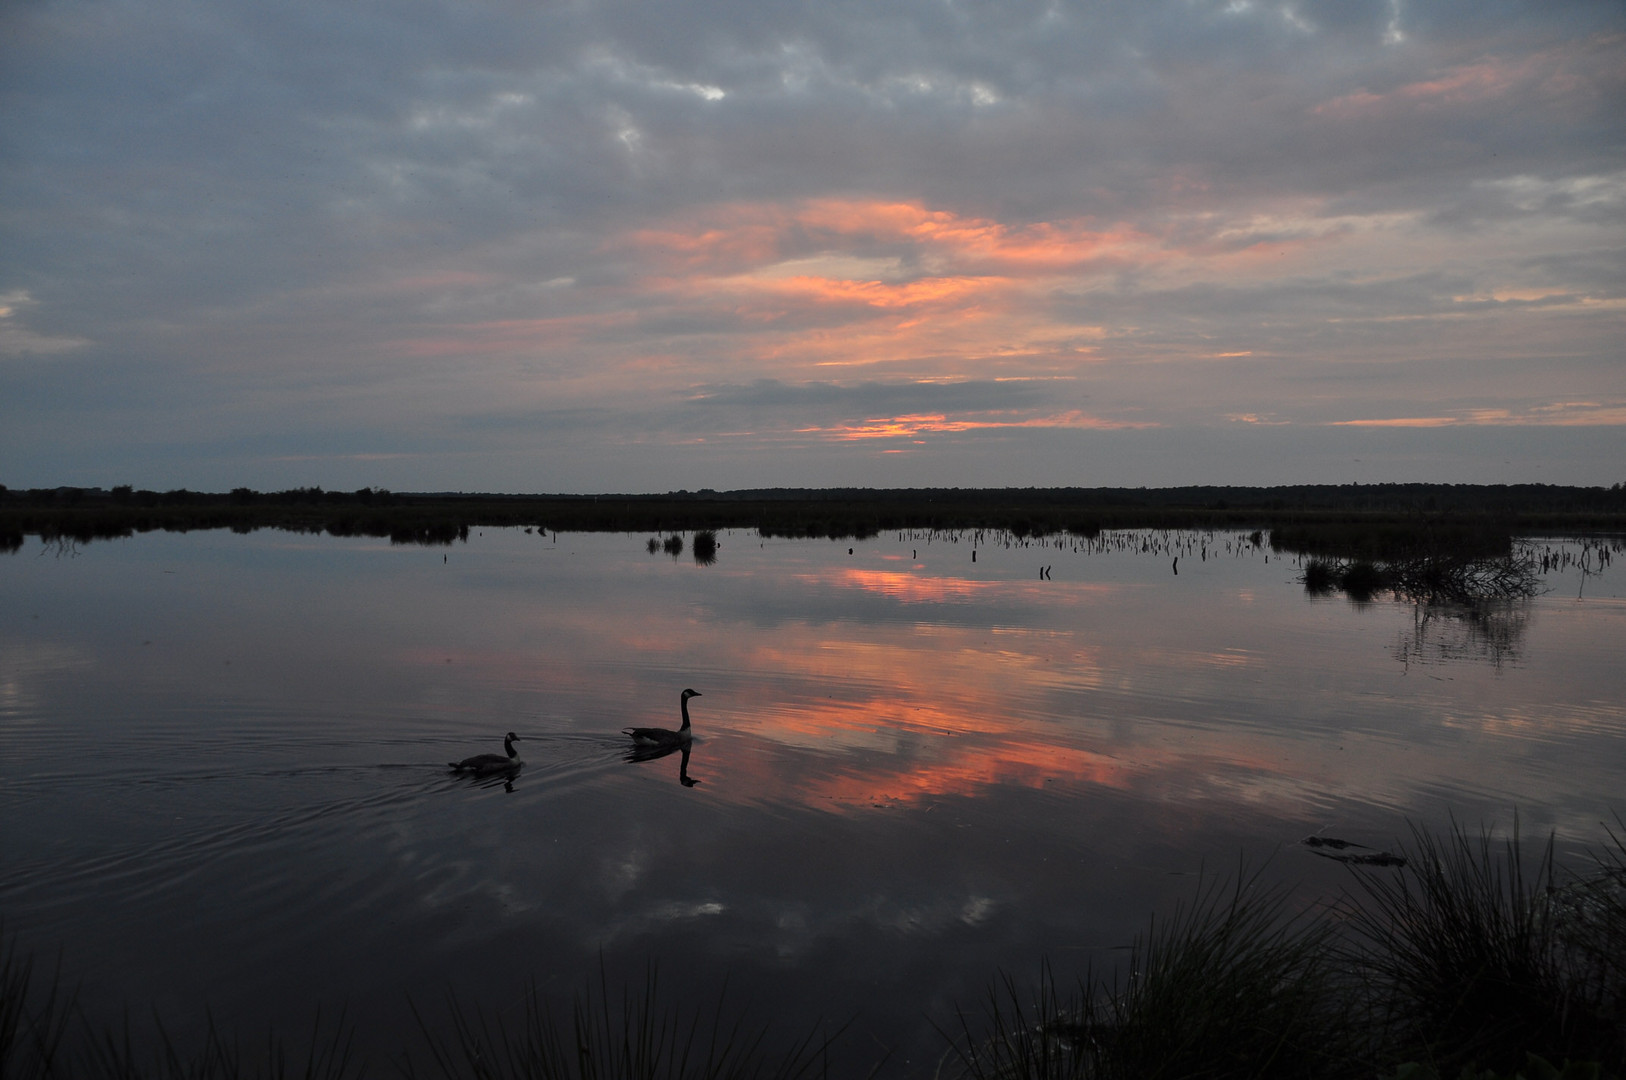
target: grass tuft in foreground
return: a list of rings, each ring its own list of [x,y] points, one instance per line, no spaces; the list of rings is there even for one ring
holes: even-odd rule
[[[989,1035],[977,1039],[965,1014],[960,1015],[962,1036],[952,1041],[963,1075],[981,1080],[1016,1078],[1078,1078],[1317,1077],[1369,1076],[1372,1047],[1368,1028],[1357,1020],[1326,921],[1292,916],[1282,892],[1260,887],[1257,876],[1240,875],[1234,883],[1220,881],[1201,886],[1194,901],[1135,941],[1127,983],[1120,986],[1089,980],[1064,1001],[1045,971],[1032,1006],[1026,1007],[1009,977],[990,994],[985,1008]]]
[[[1625,871],[1618,837],[1612,862],[1600,859],[1596,875],[1560,885],[1554,866],[1551,837],[1534,859],[1526,857],[1515,822],[1513,834],[1498,847],[1487,831],[1474,837],[1456,823],[1442,839],[1415,827],[1407,871],[1395,876],[1356,874],[1359,894],[1351,908],[1351,925],[1366,941],[1355,955],[1366,973],[1394,1051],[1438,1067],[1445,1076],[1470,1066],[1513,1073],[1534,1053],[1549,1061],[1626,1061],[1623,1033],[1622,937],[1626,934]]]
[[[1201,883],[1193,899],[1136,939],[1126,979],[1109,982],[1088,976],[1070,993],[1059,993],[1047,967],[1033,995],[1004,975],[990,988],[980,1018],[962,1012],[939,1075],[994,1080],[1361,1077],[1406,1080],[1617,1080],[1626,1068],[1626,841],[1623,827],[1585,875],[1564,875],[1555,868],[1551,839],[1532,857],[1521,847],[1516,821],[1512,837],[1500,842],[1455,825],[1442,838],[1416,828],[1403,865],[1351,863],[1356,888],[1338,907],[1296,914],[1283,891],[1261,886],[1258,874]],[[815,1028],[788,1048],[719,999],[710,1007],[664,1004],[652,967],[643,982],[613,993],[603,972],[558,1012],[532,987],[514,1027],[451,1001],[447,1025],[436,1030],[418,1013],[428,1057],[396,1062],[403,1075],[476,1080],[684,1080],[706,1078],[801,1080],[828,1075],[832,1035]],[[199,1049],[179,1048],[155,1019],[156,1036],[134,1049],[128,1021],[121,1033],[93,1031],[57,978],[36,978],[33,963],[8,940],[0,954],[0,1079],[69,1077],[180,1080],[240,1078],[346,1080],[365,1071],[351,1053],[349,1026],[315,1027],[305,1054],[288,1054],[275,1035],[246,1052],[210,1027]]]
[[[74,995],[61,992],[59,971],[41,986],[36,984],[32,957],[19,954],[14,939],[5,938],[0,924],[0,1078],[7,1080],[25,1080],[68,1075],[63,1047],[70,1019],[74,1011]]]
[[[775,1053],[767,1048],[768,1027],[749,1025],[743,1016],[725,1017],[725,1003],[721,994],[710,1012],[661,1004],[655,968],[649,967],[642,988],[624,987],[618,996],[611,993],[607,976],[601,970],[596,988],[590,985],[574,994],[567,1017],[555,1014],[533,985],[525,994],[523,1019],[516,1029],[465,1008],[453,998],[449,1003],[451,1035],[437,1035],[414,1006],[437,1076],[473,1080],[806,1080],[827,1075],[827,1051],[839,1032],[821,1036],[815,1028],[786,1051]],[[410,1079],[419,1075],[408,1060],[402,1069]]]
[[[1559,880],[1551,839],[1533,859],[1522,849],[1517,828],[1501,843],[1454,825],[1443,838],[1416,828],[1403,866],[1351,864],[1357,888],[1341,905],[1318,916],[1290,917],[1282,893],[1256,888],[1256,880],[1200,887],[1195,901],[1137,940],[1126,985],[1086,979],[1071,996],[1059,995],[1046,968],[1037,993],[1026,999],[1007,975],[990,990],[979,1027],[962,1011],[959,1036],[948,1036],[959,1076],[980,1080],[1166,1078],[1393,1077],[1399,1080],[1584,1080],[1621,1076],[1626,1066],[1626,843],[1617,832],[1588,875]]]

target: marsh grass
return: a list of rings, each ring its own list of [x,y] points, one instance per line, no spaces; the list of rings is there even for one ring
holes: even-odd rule
[[[15,940],[5,937],[0,925],[0,1078],[7,1080],[30,1080],[67,1074],[63,1049],[70,1019],[75,1011],[75,995],[61,989],[60,964],[50,978],[36,980],[32,956],[19,953]]]
[[[1126,980],[1109,983],[1088,975],[1070,995],[1058,992],[1047,967],[1036,991],[1025,995],[1008,975],[995,980],[977,1022],[963,1010],[950,1044],[954,1075],[976,1080],[1278,1077],[1545,1078],[1620,1077],[1626,1060],[1626,832],[1609,831],[1610,843],[1588,873],[1561,880],[1550,837],[1536,854],[1525,849],[1517,830],[1499,842],[1487,830],[1474,835],[1454,822],[1443,836],[1414,827],[1403,868],[1351,865],[1354,888],[1342,902],[1319,913],[1293,915],[1283,893],[1258,887],[1257,877],[1200,886],[1195,899],[1136,939]]]
[[[517,1028],[449,999],[451,1035],[438,1035],[413,1006],[438,1076],[473,1080],[807,1080],[828,1075],[828,1047],[840,1033],[821,1035],[816,1027],[783,1052],[769,1049],[769,1026],[749,1024],[743,1014],[726,1015],[725,990],[709,1011],[663,1003],[653,965],[640,988],[627,984],[615,995],[602,969],[596,982],[573,995],[568,1014],[557,1014],[532,984],[525,993],[523,1016]],[[402,1069],[409,1078],[419,1075],[409,1062]]]
[[[1554,865],[1552,838],[1533,857],[1524,849],[1516,823],[1512,834],[1498,845],[1487,830],[1474,836],[1456,822],[1442,838],[1415,827],[1407,870],[1395,876],[1356,874],[1358,890],[1350,909],[1350,924],[1363,939],[1354,955],[1368,979],[1369,995],[1398,1054],[1433,1064],[1450,1076],[1468,1065],[1512,1072],[1533,1052],[1550,1061],[1626,1061],[1622,1024],[1621,945],[1626,929],[1620,886],[1624,871],[1618,837],[1612,862],[1599,859],[1597,875],[1561,884]]]
[[[118,1080],[344,1080],[361,1076],[365,1068],[352,1052],[352,1030],[342,1017],[328,1029],[318,1013],[306,1052],[293,1054],[274,1032],[264,1042],[247,1048],[220,1031],[210,1017],[200,1047],[183,1048],[156,1015],[152,1021],[151,1037],[136,1038],[127,1015],[120,1029],[95,1030],[78,1006],[76,991],[63,988],[59,965],[49,977],[36,976],[32,957],[19,952],[15,939],[6,939],[0,950],[0,1080],[50,1080],[55,1077]]]
[[[228,493],[86,488],[11,490],[0,484],[0,554],[20,549],[25,536],[86,542],[156,530],[229,529],[244,532],[267,528],[342,536],[388,536],[394,543],[447,544],[467,539],[470,527],[528,527],[550,531],[669,532],[754,528],[763,536],[865,538],[896,530],[1002,530],[1017,538],[1063,535],[1091,538],[1104,529],[1271,529],[1274,547],[1346,558],[1389,558],[1396,547],[1414,547],[1418,537],[1474,545],[1490,555],[1498,538],[1519,532],[1619,530],[1626,521],[1626,490],[1535,485],[1374,485],[1136,489],[769,489],[630,495],[403,494],[369,488],[346,492],[307,488],[263,493],[240,487]]]
[[[978,1038],[963,1011],[954,1050],[962,1075],[980,1080],[1038,1077],[1124,1078],[1337,1077],[1370,1075],[1370,1029],[1360,1021],[1332,940],[1332,923],[1290,912],[1285,892],[1261,886],[1258,876],[1239,873],[1233,881],[1211,881],[1199,887],[1196,897],[1135,940],[1126,981],[1109,983],[1088,976],[1070,997],[1059,995],[1047,969],[1029,1006],[1008,976],[991,991],[984,1007],[987,1034]]]
[[[718,545],[716,533],[711,530],[703,530],[696,533],[693,537],[691,545],[694,559],[697,564],[704,565],[711,565],[716,562]]]
[[[975,1012],[959,1011],[938,1076],[993,1080],[1359,1077],[1484,1079],[1620,1077],[1626,1060],[1626,828],[1608,832],[1609,843],[1584,873],[1566,874],[1555,866],[1553,838],[1532,853],[1522,842],[1516,822],[1505,840],[1455,824],[1441,836],[1414,827],[1404,867],[1352,865],[1353,888],[1337,905],[1296,911],[1284,889],[1264,886],[1258,873],[1200,881],[1193,897],[1136,937],[1125,974],[1108,979],[1089,974],[1064,993],[1045,966],[1033,992],[1001,974]],[[529,988],[515,1024],[449,1000],[446,1023],[435,1027],[413,1006],[428,1055],[394,1062],[402,1075],[474,1080],[803,1080],[830,1075],[831,1034],[817,1025],[792,1042],[755,1023],[721,994],[708,1005],[667,999],[651,966],[642,982],[613,989],[602,970],[562,1007]],[[0,1079],[173,1080],[344,1080],[364,1074],[344,1018],[328,1027],[318,1018],[304,1053],[291,1053],[275,1034],[245,1049],[210,1024],[198,1047],[181,1047],[155,1016],[152,1039],[93,1029],[56,973],[45,977],[9,938],[0,952]]]
[[[1448,551],[1377,562],[1361,559],[1347,561],[1315,555],[1304,562],[1301,579],[1308,594],[1325,596],[1341,589],[1350,599],[1364,603],[1385,592],[1414,601],[1468,605],[1528,598],[1539,593],[1541,584],[1536,562],[1527,550],[1505,555],[1483,557]]]
[[[118,1080],[358,1080],[365,1072],[365,1065],[353,1051],[353,1032],[343,1016],[329,1029],[318,1012],[305,1052],[292,1051],[276,1033],[268,1033],[263,1044],[245,1045],[219,1030],[210,1016],[201,1045],[191,1048],[179,1045],[159,1018],[153,1017],[154,1039],[143,1049],[133,1042],[128,1016],[119,1030],[107,1030],[88,1039],[71,1075]]]

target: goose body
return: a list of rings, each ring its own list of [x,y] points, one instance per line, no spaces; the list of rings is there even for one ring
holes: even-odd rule
[[[514,743],[521,740],[512,732],[508,732],[504,739],[504,749],[507,756],[491,753],[475,755],[456,762],[450,762],[448,767],[459,772],[488,773],[511,770],[517,770],[524,762],[518,758]]]
[[[680,697],[682,724],[678,730],[648,727],[629,728],[623,729],[623,733],[631,738],[636,746],[649,747],[678,747],[688,745],[692,739],[692,734],[688,706],[688,702],[691,697],[704,696],[692,689],[684,689]]]

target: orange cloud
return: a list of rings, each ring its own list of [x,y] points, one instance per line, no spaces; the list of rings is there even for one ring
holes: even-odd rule
[[[1075,410],[1053,415],[1010,420],[963,419],[951,421],[945,414],[918,414],[884,418],[871,418],[862,422],[831,427],[811,427],[798,429],[798,433],[827,435],[842,440],[906,437],[924,433],[953,433],[986,429],[1013,428],[1059,428],[1109,430],[1158,427],[1156,422],[1101,419]]]
[[[1147,238],[1124,224],[1101,231],[1085,220],[1042,222],[1019,226],[927,208],[919,203],[857,199],[819,199],[786,207],[770,204],[727,204],[709,209],[697,223],[634,231],[616,243],[691,269],[710,267],[723,273],[762,268],[778,262],[827,251],[877,250],[922,264],[937,264],[943,268],[983,267],[1012,275],[1062,271],[1146,245]]]
[[[805,276],[751,283],[751,287],[768,294],[779,294],[816,303],[853,303],[881,309],[897,309],[927,305],[952,305],[983,295],[1004,284],[1004,279],[981,277],[929,278],[895,284],[874,280],[857,281]]]
[[[1456,416],[1408,417],[1363,419],[1330,422],[1332,426],[1384,427],[1507,426],[1626,426],[1626,403],[1586,402],[1555,403],[1532,407],[1520,413],[1507,409],[1487,409],[1467,410]]]
[[[1403,418],[1371,419],[1333,421],[1330,426],[1387,427],[1438,427],[1455,425],[1462,422],[1455,417],[1407,417]]]
[[[1525,99],[1554,99],[1587,91],[1587,87],[1616,89],[1622,81],[1619,68],[1620,35],[1597,35],[1582,42],[1566,44],[1512,60],[1493,56],[1450,68],[1430,77],[1377,93],[1363,89],[1325,102],[1311,110],[1316,114],[1335,118],[1373,115],[1394,110],[1426,110],[1473,104],[1518,94]]]
[[[1436,78],[1414,82],[1382,93],[1360,90],[1321,104],[1313,110],[1317,115],[1350,116],[1371,113],[1398,106],[1417,107],[1464,104],[1499,96],[1509,91],[1525,73],[1529,61],[1509,66],[1493,59],[1474,64],[1458,67]]]

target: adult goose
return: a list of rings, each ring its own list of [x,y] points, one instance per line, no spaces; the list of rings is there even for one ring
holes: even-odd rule
[[[643,727],[623,729],[623,733],[631,738],[635,745],[643,747],[666,747],[673,748],[688,745],[691,741],[692,735],[688,704],[690,697],[704,696],[692,689],[686,689],[681,692],[680,700],[682,719],[681,727],[676,731],[661,728]]]
[[[504,748],[506,756],[490,753],[476,755],[448,764],[453,771],[484,774],[502,771],[517,770],[524,762],[518,758],[514,743],[521,740],[514,732],[508,732],[504,739]]]

